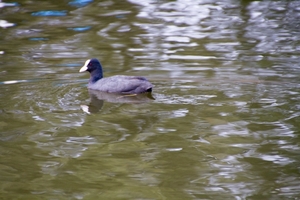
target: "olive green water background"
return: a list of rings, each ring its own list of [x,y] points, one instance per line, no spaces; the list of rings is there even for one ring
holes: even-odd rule
[[[106,1],[78,0],[8,1],[0,2],[0,199],[133,199],[138,200],[145,199],[234,199],[238,200],[287,199],[300,199],[300,95],[300,1],[176,0],[110,0]],[[105,76],[120,74],[146,76],[155,86],[153,93],[154,100],[144,97],[126,98],[102,94],[89,94],[87,89],[88,73],[77,72],[86,60],[93,57],[98,58],[103,63]]]

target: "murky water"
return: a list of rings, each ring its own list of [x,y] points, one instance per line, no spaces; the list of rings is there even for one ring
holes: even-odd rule
[[[135,0],[121,1],[114,0],[102,1],[84,0],[62,1],[28,1],[21,0],[0,2],[0,190],[0,199],[259,199],[298,199],[300,195],[300,141],[299,137],[300,129],[300,63],[300,1],[204,1],[200,0],[154,1]],[[86,60],[93,57],[101,59],[106,76],[121,74],[146,76],[155,86],[153,93],[154,100],[146,96],[126,97],[90,92],[85,88],[89,75],[77,72]]]

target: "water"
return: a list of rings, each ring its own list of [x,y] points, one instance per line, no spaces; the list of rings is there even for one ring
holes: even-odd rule
[[[299,104],[300,80],[299,56],[300,52],[299,21],[300,2],[296,1],[188,1],[184,0],[172,1],[94,1],[90,0],[56,1],[0,1],[0,178],[0,199],[296,199],[300,198],[299,153],[300,108]],[[154,100],[145,96],[133,97],[120,97],[89,92],[86,87],[89,75],[77,72],[86,60],[93,57],[101,59],[106,76],[121,74],[146,76],[155,86],[153,93]]]

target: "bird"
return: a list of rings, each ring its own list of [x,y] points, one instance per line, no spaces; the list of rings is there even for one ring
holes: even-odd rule
[[[79,71],[79,72],[83,72],[87,71],[90,73],[90,77],[88,85],[88,89],[111,93],[130,94],[151,93],[152,91],[153,86],[145,77],[141,76],[134,76],[118,75],[107,77],[103,77],[103,71],[102,66],[99,60],[95,58],[93,58],[86,60],[86,61]]]

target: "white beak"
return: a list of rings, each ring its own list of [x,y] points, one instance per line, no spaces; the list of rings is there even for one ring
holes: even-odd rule
[[[79,71],[79,72],[83,72],[88,70],[88,67],[87,67],[90,61],[90,59],[86,61],[84,65]]]

